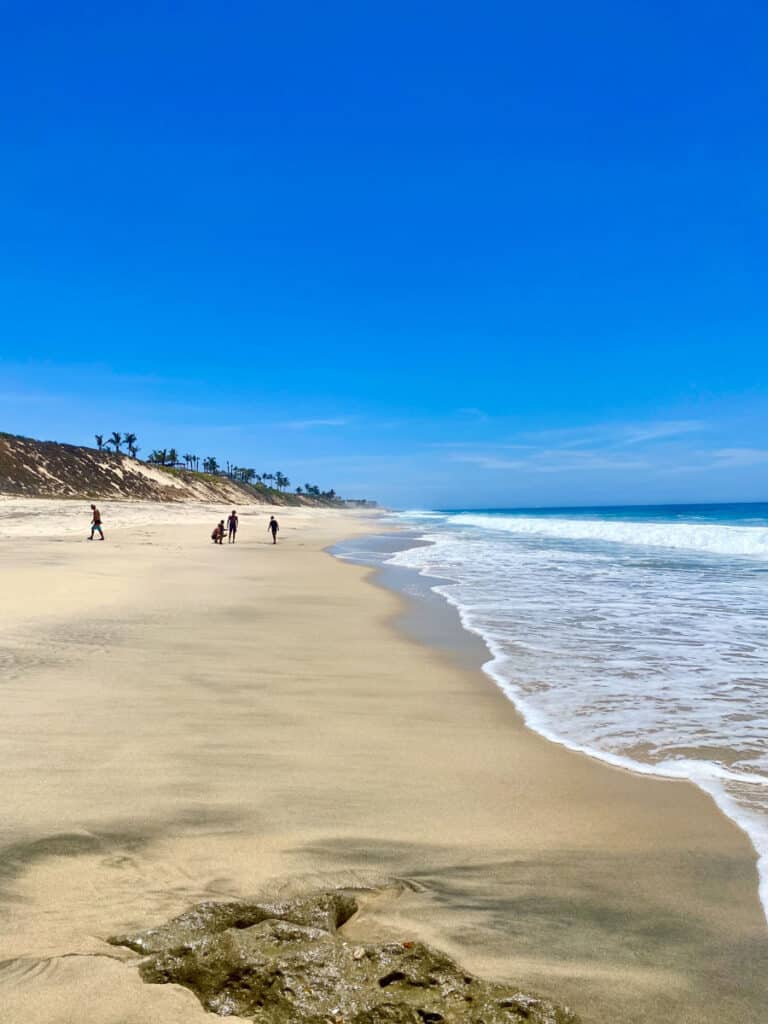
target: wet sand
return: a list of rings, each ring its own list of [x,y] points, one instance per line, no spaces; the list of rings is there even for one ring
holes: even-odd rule
[[[692,785],[633,776],[556,747],[525,729],[511,705],[482,673],[395,630],[403,600],[367,582],[365,569],[339,562],[322,550],[333,541],[367,527],[360,516],[280,509],[281,544],[270,545],[263,509],[243,513],[238,545],[213,547],[206,525],[142,525],[111,532],[106,509],[107,543],[86,543],[83,532],[0,541],[3,711],[0,721],[0,1005],[9,1024],[188,1024],[212,1020],[190,993],[172,986],[145,986],[137,976],[134,954],[105,944],[106,936],[160,923],[196,901],[337,884],[381,887],[347,928],[352,934],[422,938],[445,949],[478,974],[517,981],[575,1007],[587,1022],[764,1023],[768,1004],[768,931],[758,902],[754,852],[745,836]]]

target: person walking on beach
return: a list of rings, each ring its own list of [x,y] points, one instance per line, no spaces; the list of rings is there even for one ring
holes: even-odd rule
[[[94,532],[98,531],[100,540],[105,540],[102,527],[101,514],[95,504],[91,504],[92,517],[91,526],[91,531],[89,540],[94,540]]]
[[[277,536],[279,529],[279,525],[277,521],[274,516],[270,516],[270,521],[268,525],[268,531],[271,531],[273,539],[273,544],[276,544]]]
[[[238,526],[238,517],[235,510],[232,510],[232,512],[228,518],[227,522],[228,534],[228,543],[235,543],[235,539]]]

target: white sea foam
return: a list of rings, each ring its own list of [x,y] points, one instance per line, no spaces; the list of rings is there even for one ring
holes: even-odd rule
[[[741,534],[766,534],[764,527],[734,527],[702,524],[606,522],[463,514],[420,525],[429,544],[398,553],[391,561],[446,581],[433,588],[457,608],[465,627],[483,637],[492,656],[485,669],[519,708],[529,726],[550,739],[620,767],[649,774],[692,781],[712,796],[722,810],[747,832],[759,855],[761,901],[768,918],[768,610],[765,599],[766,571],[759,537],[750,544]]]
[[[394,518],[399,519],[415,520],[422,519],[429,520],[446,519],[446,513],[427,510],[417,510],[410,510],[402,511],[398,513],[394,513]]]
[[[458,525],[471,526],[497,531],[567,540],[582,540],[696,551],[764,559],[768,559],[768,527],[670,522],[665,523],[606,520],[602,519],[484,515],[466,513],[453,517]]]

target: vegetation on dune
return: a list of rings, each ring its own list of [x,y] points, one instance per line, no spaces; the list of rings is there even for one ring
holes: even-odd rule
[[[105,442],[103,434],[94,434],[97,450],[104,451],[108,446],[112,446],[116,454],[120,453],[124,443],[131,458],[136,458],[139,450],[137,443],[137,434],[130,432],[122,433],[114,430],[110,436]]]
[[[257,473],[253,468],[236,466],[227,461],[223,469],[215,457],[209,456],[201,459],[197,454],[189,453],[180,456],[175,448],[152,449],[146,460],[147,464],[160,467],[166,470],[180,470],[200,474],[202,465],[202,474],[220,476],[249,487],[266,496],[276,493],[286,496],[291,484],[290,479],[281,471]],[[116,454],[120,454],[124,444],[131,458],[136,459],[140,449],[137,444],[138,437],[135,433],[114,431],[106,440],[103,434],[94,434],[98,451],[105,451],[111,446]],[[302,499],[307,497],[334,503],[342,500],[333,488],[322,491],[318,485],[306,483],[295,488],[295,495]]]
[[[236,466],[227,462],[222,469],[216,457],[210,456],[202,459],[202,473],[224,476],[239,483],[251,486],[264,491],[276,491],[283,494],[291,487],[291,480],[281,471],[257,473],[253,468]],[[199,468],[201,461],[198,455],[190,453],[185,454],[179,459],[175,448],[153,450],[147,458],[147,463],[169,469],[184,469],[191,472],[200,472]],[[295,494],[325,499],[331,501],[340,500],[334,489],[322,490],[316,485],[308,483],[295,489]],[[134,441],[136,435],[131,435]]]
[[[41,441],[0,431],[0,493],[47,497],[63,496],[118,497],[183,501],[185,493],[193,499],[209,494],[223,493],[229,484],[242,491],[244,499],[254,498],[267,504],[299,506],[309,504],[375,507],[376,502],[362,499],[342,499],[333,488],[323,490],[316,484],[306,483],[291,490],[291,481],[281,470],[258,473],[252,468],[238,466],[226,462],[223,468],[214,456],[202,458],[192,452],[180,456],[175,448],[154,449],[145,460],[138,459],[138,438],[134,432],[113,431],[110,436],[95,434],[95,448],[50,441]],[[141,473],[141,465],[157,467],[177,480],[164,482],[155,474]],[[125,473],[124,450],[137,463],[135,472]]]

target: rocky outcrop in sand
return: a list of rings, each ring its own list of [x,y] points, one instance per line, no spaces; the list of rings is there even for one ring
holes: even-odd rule
[[[355,896],[343,891],[322,892],[281,903],[261,902],[203,903],[160,928],[109,940],[146,956],[139,969],[145,981],[157,984],[176,983],[194,991],[206,1009],[221,1016],[237,1015],[262,1024],[469,1024],[578,1024],[578,1018],[569,1010],[510,986],[488,982],[468,974],[447,956],[419,942],[351,943],[338,930],[357,912]]]

